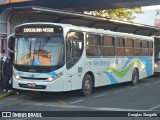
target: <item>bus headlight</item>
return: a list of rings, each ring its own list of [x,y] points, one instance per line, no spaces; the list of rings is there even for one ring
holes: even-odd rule
[[[159,66],[156,64],[153,66],[156,68]]]
[[[49,77],[48,80],[50,82],[54,81],[53,80],[53,77]]]
[[[61,72],[53,76],[49,77],[48,76],[48,81],[51,82],[54,80],[55,80],[63,75],[63,72]]]
[[[19,75],[15,75],[15,77],[18,81],[19,80],[21,79]]]

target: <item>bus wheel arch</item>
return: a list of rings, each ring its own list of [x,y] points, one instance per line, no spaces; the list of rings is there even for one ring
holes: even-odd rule
[[[82,89],[80,90],[80,94],[83,96],[89,96],[91,93],[94,86],[94,76],[92,72],[87,72],[84,76],[82,83]]]
[[[132,78],[131,79],[132,85],[137,85],[139,81],[139,71],[137,67],[135,68],[134,69],[132,73]]]

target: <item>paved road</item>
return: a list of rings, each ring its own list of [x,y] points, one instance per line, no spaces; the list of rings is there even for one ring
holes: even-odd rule
[[[76,91],[70,92],[56,93],[34,92],[24,91],[22,92],[18,95],[14,94],[0,101],[0,111],[82,111],[83,113],[87,111],[141,111],[156,111],[156,112],[160,111],[160,76],[156,76],[148,78],[147,78],[140,81],[140,82],[137,86],[133,86],[129,83],[125,83],[116,85],[108,86],[97,88],[95,88],[93,92],[90,96],[86,97],[79,96]],[[111,120],[114,119],[120,120],[118,119],[128,120],[128,118],[124,118],[120,117],[122,118],[110,118]],[[87,118],[93,120],[95,119],[99,120],[104,118],[100,117],[102,118]],[[150,118],[138,118],[141,120],[145,120],[150,119]],[[66,120],[66,118],[55,118],[58,119],[64,119]],[[131,118],[129,119],[133,120],[136,118]],[[76,118],[78,120],[83,118]],[[71,114],[73,112],[71,112],[67,114]],[[151,118],[153,119],[159,119],[157,118]]]

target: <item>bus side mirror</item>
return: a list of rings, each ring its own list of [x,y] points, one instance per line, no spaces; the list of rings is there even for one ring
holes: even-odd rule
[[[8,39],[8,49],[11,53],[15,53],[15,37],[14,36],[10,36]]]

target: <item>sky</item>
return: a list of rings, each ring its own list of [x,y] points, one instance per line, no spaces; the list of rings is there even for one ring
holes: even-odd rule
[[[136,18],[134,21],[135,23],[139,23],[149,25],[154,26],[155,20],[156,19],[160,19],[160,5],[155,5],[157,6],[150,6],[142,7],[142,11],[145,13],[141,14],[133,14],[137,17]]]

